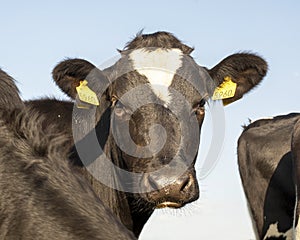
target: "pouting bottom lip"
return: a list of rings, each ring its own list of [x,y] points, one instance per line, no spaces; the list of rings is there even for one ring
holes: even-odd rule
[[[164,202],[159,204],[155,207],[158,209],[169,207],[170,208],[178,208],[182,207],[182,204],[174,202]]]

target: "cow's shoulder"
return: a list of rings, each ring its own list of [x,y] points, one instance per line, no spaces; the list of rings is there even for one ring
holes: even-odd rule
[[[300,119],[300,113],[290,113],[292,114],[277,116],[271,119],[261,119],[254,122],[245,127],[238,141],[238,161],[241,173],[245,176],[248,176],[250,172],[257,172],[258,176],[268,179],[272,176],[280,161],[284,164],[289,164],[290,162],[291,139],[295,123]],[[286,168],[290,170],[290,167]]]

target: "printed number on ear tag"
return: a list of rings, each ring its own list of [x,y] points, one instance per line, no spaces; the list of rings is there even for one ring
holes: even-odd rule
[[[234,97],[236,91],[237,85],[238,84],[234,83],[230,77],[225,77],[223,82],[220,86],[216,88],[212,97],[212,100],[216,100],[225,99],[229,98]]]
[[[79,99],[83,102],[98,106],[99,104],[99,102],[96,93],[94,92],[87,86],[88,83],[85,79],[84,81],[80,81],[80,84],[77,88],[76,86],[76,90],[78,94]]]

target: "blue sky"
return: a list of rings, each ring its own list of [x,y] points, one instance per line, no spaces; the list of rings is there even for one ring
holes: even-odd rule
[[[164,29],[173,33],[185,43],[196,48],[192,55],[198,63],[204,66],[212,67],[225,57],[238,51],[251,51],[259,54],[267,60],[270,68],[267,76],[260,86],[241,100],[226,107],[225,111],[226,133],[222,154],[215,168],[208,177],[200,180],[201,196],[198,201],[185,209],[177,211],[156,211],[145,228],[141,240],[156,239],[244,239],[248,240],[254,238],[238,173],[236,151],[236,141],[242,130],[241,125],[248,122],[248,118],[253,119],[299,111],[300,63],[300,2],[296,0],[279,1],[275,0],[231,1],[203,1],[199,0],[147,1],[60,1],[56,0],[48,1],[1,1],[0,28],[0,67],[16,78],[24,100],[46,96],[55,96],[59,98],[65,98],[51,80],[51,70],[58,62],[67,57],[82,57],[98,65],[117,55],[116,48],[121,48],[141,29],[148,33]],[[202,137],[203,148],[209,144],[209,138]],[[198,169],[206,155],[200,153]],[[206,132],[208,137],[210,125],[206,120]]]

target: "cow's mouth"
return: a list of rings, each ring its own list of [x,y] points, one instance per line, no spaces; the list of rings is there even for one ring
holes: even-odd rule
[[[163,202],[158,204],[156,207],[158,209],[169,207],[170,208],[178,208],[182,207],[182,204],[174,202],[169,202],[169,201],[167,202]]]

